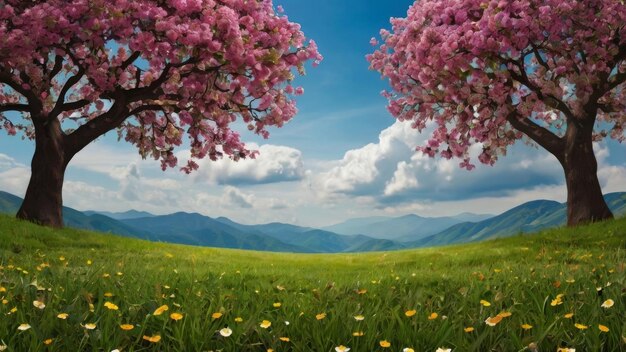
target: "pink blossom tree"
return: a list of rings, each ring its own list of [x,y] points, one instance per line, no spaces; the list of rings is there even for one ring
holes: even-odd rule
[[[604,201],[597,175],[597,163],[591,143],[608,136],[621,142],[625,140],[626,105],[626,6],[622,0],[420,0],[410,7],[406,18],[391,19],[393,31],[381,30],[383,42],[368,59],[372,68],[389,80],[392,91],[383,93],[389,98],[389,110],[399,120],[411,122],[413,127],[421,131],[428,126],[434,126],[434,132],[425,145],[417,149],[428,155],[462,159],[460,166],[469,170],[473,168],[470,147],[482,149],[477,159],[484,164],[493,164],[512,144],[521,139],[537,144],[555,156],[563,168],[568,192],[568,226],[610,218],[612,214]],[[372,44],[378,46],[376,39],[372,39]]]
[[[188,173],[199,167],[193,159],[230,157],[235,160],[254,156],[230,125],[239,118],[250,130],[267,138],[267,126],[281,126],[296,114],[293,96],[302,93],[302,89],[291,85],[295,71],[304,74],[304,65],[309,59],[319,63],[321,57],[313,41],[307,42],[299,26],[275,10],[271,0],[0,0],[0,126],[11,135],[20,134],[35,141],[36,147],[31,166],[32,175],[18,217],[54,227],[62,227],[62,189],[64,173],[72,157],[94,140],[112,130],[117,130],[118,136],[135,145],[142,157],[160,160],[163,169],[178,166],[174,151],[185,142],[191,152],[191,160],[180,169]]]

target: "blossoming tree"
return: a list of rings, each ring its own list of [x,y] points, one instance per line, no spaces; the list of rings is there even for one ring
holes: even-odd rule
[[[291,86],[295,70],[302,74],[307,60],[320,61],[321,57],[314,42],[306,40],[299,26],[275,11],[271,0],[32,0],[0,0],[0,125],[10,135],[20,134],[35,141],[36,147],[31,166],[32,175],[18,217],[57,227],[62,226],[62,187],[65,169],[73,156],[95,139],[112,130],[137,147],[142,156],[160,160],[163,169],[178,165],[174,150],[186,140],[191,151],[191,160],[180,169],[188,173],[199,167],[193,160],[207,157],[213,160],[226,156],[235,160],[253,156],[230,126],[237,119],[242,120],[252,132],[268,137],[267,126],[281,126],[297,113],[292,95],[302,94],[302,89]]]
[[[428,155],[462,159],[460,166],[472,170],[470,147],[479,148],[479,162],[492,165],[515,142],[524,138],[537,144],[555,156],[563,168],[568,192],[568,226],[613,217],[603,198],[597,175],[597,163],[591,143],[608,136],[621,142],[625,139],[626,106],[626,6],[623,1],[607,0],[419,0],[409,9],[407,17],[392,19],[392,31],[381,30],[384,43],[368,58],[371,68],[389,80],[393,91],[384,93],[389,99],[389,110],[397,119],[409,121],[419,130],[431,125],[436,128],[426,144],[417,149]],[[379,46],[374,38],[371,44]]]

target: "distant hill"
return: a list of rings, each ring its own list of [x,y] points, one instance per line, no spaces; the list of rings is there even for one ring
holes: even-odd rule
[[[156,216],[148,212],[142,211],[133,210],[129,210],[124,212],[117,212],[95,211],[84,211],[83,213],[87,215],[91,215],[98,214],[106,216],[113,219],[120,220],[140,218],[147,217],[153,217]]]
[[[466,222],[457,224],[438,233],[413,242],[405,243],[410,247],[423,247],[457,243],[473,242],[493,238],[510,236],[520,233],[527,233],[536,232],[543,229],[562,226],[566,224],[566,204],[547,200],[538,200],[525,203],[494,217],[478,222]],[[626,192],[605,194],[605,199],[615,216],[622,216],[626,214]]]
[[[555,201],[538,200],[525,203],[496,216],[466,213],[449,217],[422,217],[412,214],[399,217],[376,217],[351,219],[335,225],[319,229],[282,223],[273,223],[254,225],[240,224],[225,217],[213,218],[196,213],[177,213],[157,216],[149,213],[134,210],[118,213],[91,211],[82,212],[68,207],[63,207],[64,219],[66,226],[157,241],[215,247],[281,252],[316,253],[330,253],[380,251],[478,241],[498,237],[506,237],[521,233],[536,232],[546,228],[563,226],[566,221],[566,205]],[[23,199],[9,193],[0,191],[0,213],[15,214]],[[626,192],[604,195],[607,203],[616,216],[626,215]]]
[[[96,231],[113,233],[126,236],[142,238],[147,238],[147,234],[140,229],[130,227],[127,225],[109,217],[98,214],[88,215],[77,210],[67,207],[63,207],[64,224],[66,226]],[[0,191],[0,213],[15,214],[19,208],[22,202],[22,198],[16,196],[6,192]]]
[[[468,221],[480,221],[491,217],[494,215],[481,215],[468,213],[464,213],[457,216],[441,217],[423,217],[413,214],[393,218],[389,217],[354,218],[341,223],[323,228],[323,229],[346,235],[353,235],[360,234],[375,238],[392,240],[402,242],[409,242],[419,240],[439,232],[456,224]]]

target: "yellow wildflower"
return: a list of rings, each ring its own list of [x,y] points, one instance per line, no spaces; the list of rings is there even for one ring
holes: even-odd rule
[[[182,319],[183,318],[183,314],[176,312],[170,314],[170,318],[175,321],[178,321]]]
[[[526,324],[522,324],[521,327],[521,328],[525,330],[529,330],[532,329],[533,326],[525,323]]]
[[[491,303],[485,300],[480,300],[480,304],[486,307],[491,306]]]
[[[588,328],[589,327],[583,324],[577,323],[576,322],[575,327],[578,328],[580,330],[584,330]]]
[[[269,328],[272,324],[271,322],[267,320],[263,320],[260,325],[260,327],[265,329]]]
[[[474,328],[470,326],[471,327],[466,327],[465,326],[464,331],[467,333],[471,332],[475,330]]]
[[[212,314],[212,319],[218,319],[222,317],[224,315],[220,312],[216,312]]]
[[[134,329],[134,325],[130,324],[121,324],[120,327],[122,330],[128,331]]]
[[[411,317],[415,315],[417,311],[415,310],[408,310],[404,312],[407,317]]]
[[[65,320],[70,315],[66,313],[59,313],[57,316],[57,318]]]
[[[383,340],[379,342],[380,346],[384,348],[387,348],[391,346],[391,343],[390,342],[386,340]]]
[[[164,312],[169,310],[169,307],[167,305],[163,305],[159,307],[154,311],[153,315],[157,316],[163,314]]]
[[[503,319],[502,316],[498,315],[494,316],[496,317],[488,317],[485,321],[485,323],[489,326],[494,326],[496,325]]]
[[[609,328],[607,326],[600,324],[599,323],[598,327],[601,332],[609,332]]]
[[[326,313],[320,313],[316,315],[316,319],[319,320],[321,320],[325,318],[326,317]]]
[[[432,313],[428,316],[429,321],[430,320],[433,320],[437,318],[438,316],[439,315],[435,312],[434,312]]]
[[[104,306],[110,310],[118,310],[119,308],[119,307],[111,302],[106,302],[105,301]]]
[[[161,340],[161,336],[160,335],[156,335],[150,336],[145,335],[144,334],[143,339],[152,343],[157,343]]]

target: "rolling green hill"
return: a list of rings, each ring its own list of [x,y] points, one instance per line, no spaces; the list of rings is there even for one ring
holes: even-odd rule
[[[7,351],[222,351],[226,352],[311,351],[334,352],[341,344],[355,351],[402,351],[405,347],[424,352],[448,347],[454,351],[528,351],[528,346],[535,343],[540,351],[556,351],[558,347],[574,348],[578,351],[625,351],[626,321],[626,218],[573,229],[549,230],[533,236],[517,236],[477,243],[434,248],[353,254],[287,254],[197,247],[151,242],[73,229],[53,230],[0,215],[0,346],[7,346]]]

